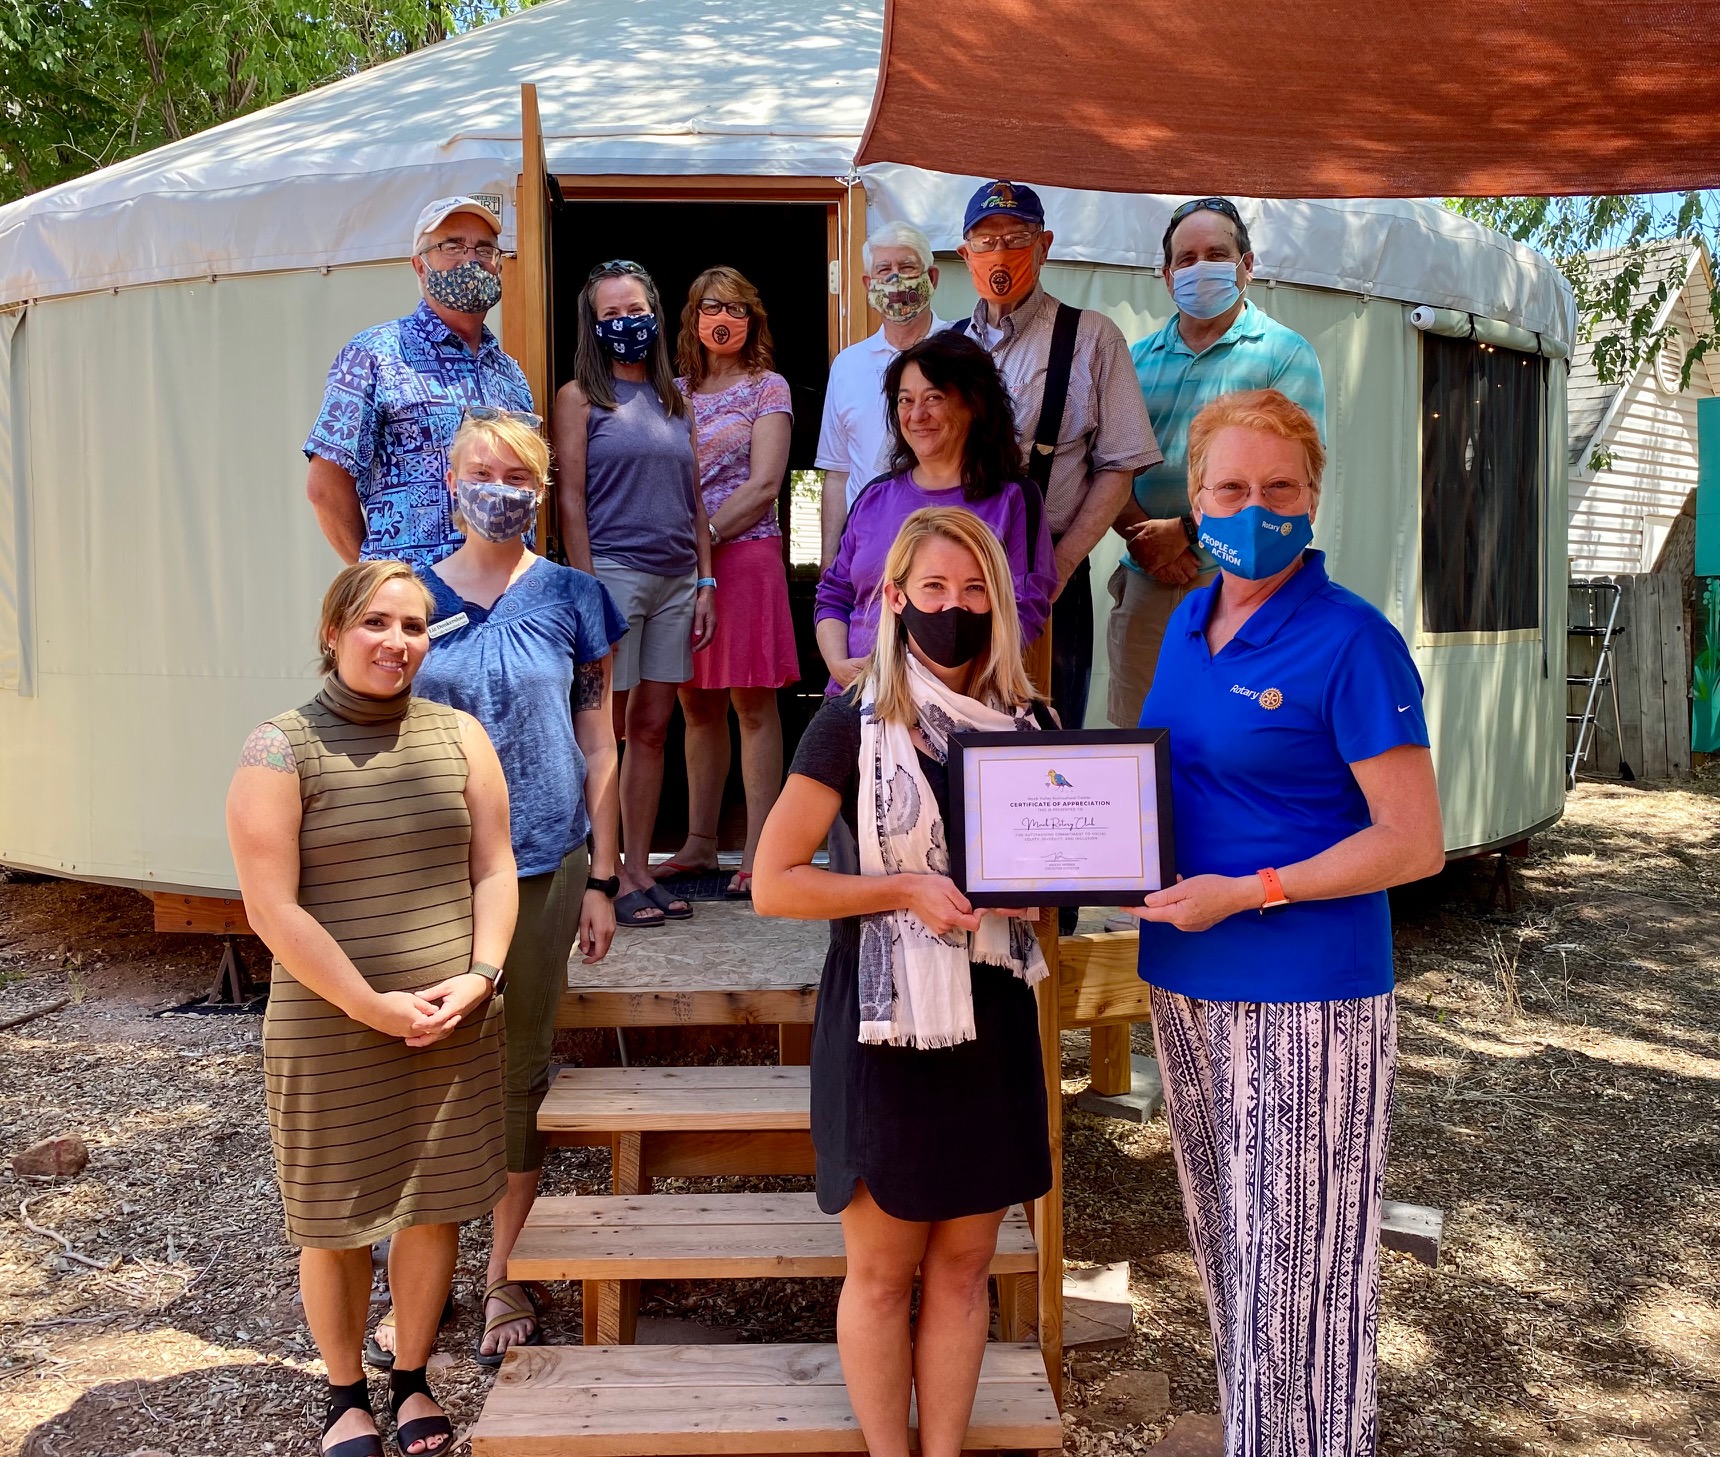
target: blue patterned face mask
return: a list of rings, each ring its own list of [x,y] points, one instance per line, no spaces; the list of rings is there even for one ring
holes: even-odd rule
[[[423,280],[424,292],[430,300],[456,312],[481,316],[486,314],[499,303],[502,291],[501,279],[475,259],[469,259],[449,269],[439,270],[427,265]]]
[[[485,540],[500,543],[524,536],[535,522],[538,503],[537,491],[533,488],[510,486],[502,482],[457,480],[456,498],[459,511],[469,531]]]
[[[621,316],[595,322],[595,333],[606,352],[619,362],[633,364],[642,363],[649,355],[658,335],[658,322],[655,314],[647,313]]]

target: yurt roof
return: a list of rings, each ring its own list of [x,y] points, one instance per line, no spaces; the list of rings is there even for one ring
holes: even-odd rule
[[[173,280],[403,259],[412,221],[425,200],[462,191],[511,195],[520,164],[519,85],[537,83],[549,167],[560,174],[848,176],[870,110],[882,46],[882,4],[866,0],[551,0],[516,15],[0,208],[0,304]],[[1571,343],[1575,316],[1563,278],[1538,253],[1429,203],[1356,200],[1246,203],[1264,277],[1479,313]],[[1043,189],[1057,258],[1133,266],[1156,265],[1164,220],[1179,198]],[[978,181],[881,163],[862,172],[874,215],[916,221],[941,249],[954,246],[965,199]],[[504,208],[504,243],[511,243],[511,206]]]

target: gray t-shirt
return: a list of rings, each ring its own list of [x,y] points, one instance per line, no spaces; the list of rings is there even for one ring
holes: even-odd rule
[[[688,419],[667,414],[651,383],[613,380],[618,405],[613,411],[594,406],[589,410],[586,467],[586,503],[591,554],[655,576],[684,577],[697,569],[694,523],[696,466]]]

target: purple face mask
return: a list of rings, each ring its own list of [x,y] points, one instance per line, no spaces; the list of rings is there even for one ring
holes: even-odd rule
[[[524,536],[535,522],[538,502],[536,490],[530,487],[513,487],[502,482],[457,480],[456,499],[460,514],[472,533],[491,542],[504,542]]]

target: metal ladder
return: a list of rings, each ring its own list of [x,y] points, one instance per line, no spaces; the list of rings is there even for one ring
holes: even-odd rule
[[[1571,611],[1568,634],[1600,640],[1593,675],[1567,674],[1567,687],[1587,687],[1586,701],[1582,714],[1567,714],[1567,722],[1578,726],[1567,772],[1567,787],[1575,787],[1578,768],[1594,748],[1601,688],[1609,689],[1616,733],[1622,738],[1616,682],[1613,670],[1613,648],[1622,593],[1616,581],[1603,579],[1573,579],[1568,586],[1573,599],[1586,596],[1585,622],[1577,621],[1578,611]]]

